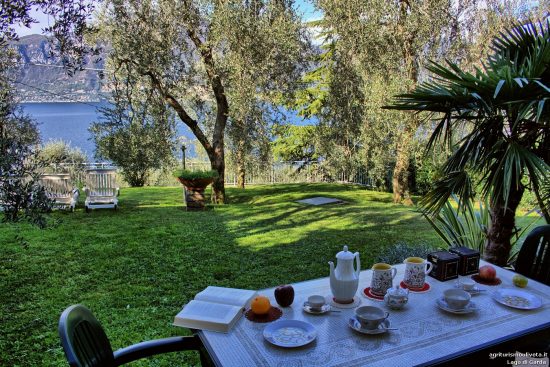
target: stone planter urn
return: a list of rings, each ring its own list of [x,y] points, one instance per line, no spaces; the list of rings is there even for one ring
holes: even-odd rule
[[[205,209],[205,201],[204,192],[207,186],[212,183],[214,179],[213,177],[207,178],[198,178],[188,179],[180,177],[177,177],[180,183],[182,183],[185,187],[185,199],[187,211],[199,211]]]

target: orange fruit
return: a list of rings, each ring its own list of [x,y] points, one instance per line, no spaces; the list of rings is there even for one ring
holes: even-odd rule
[[[251,309],[253,313],[260,315],[267,314],[269,311],[271,307],[269,299],[267,297],[259,295],[254,298],[251,303]]]

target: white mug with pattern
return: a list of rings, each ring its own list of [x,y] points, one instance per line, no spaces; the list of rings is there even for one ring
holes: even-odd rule
[[[380,296],[385,296],[387,289],[392,288],[393,284],[393,280],[397,272],[397,269],[388,264],[384,263],[377,263],[373,265],[372,270],[371,289],[371,293]]]
[[[432,270],[433,264],[426,261],[426,260],[419,257],[410,257],[404,260],[404,264],[406,265],[405,274],[403,282],[407,287],[412,288],[420,288],[424,287],[426,274],[427,274]]]

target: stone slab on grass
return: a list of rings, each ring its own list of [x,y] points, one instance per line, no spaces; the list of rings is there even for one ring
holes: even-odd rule
[[[296,201],[299,203],[310,205],[314,205],[316,206],[330,204],[342,204],[345,202],[341,200],[333,198],[323,197],[314,197],[312,198],[300,200]]]

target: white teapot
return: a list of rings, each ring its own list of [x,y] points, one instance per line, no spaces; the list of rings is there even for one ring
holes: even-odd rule
[[[330,272],[330,283],[331,291],[335,301],[343,304],[352,303],[358,288],[360,268],[360,258],[358,252],[352,253],[348,250],[348,246],[343,246],[343,251],[338,252],[336,256],[337,260],[337,264],[336,269],[333,262],[329,260]],[[356,267],[354,270],[354,259],[356,262]]]
[[[384,300],[387,306],[392,309],[400,309],[408,302],[409,290],[400,288],[399,285],[396,285],[395,288],[389,288],[384,296]]]

